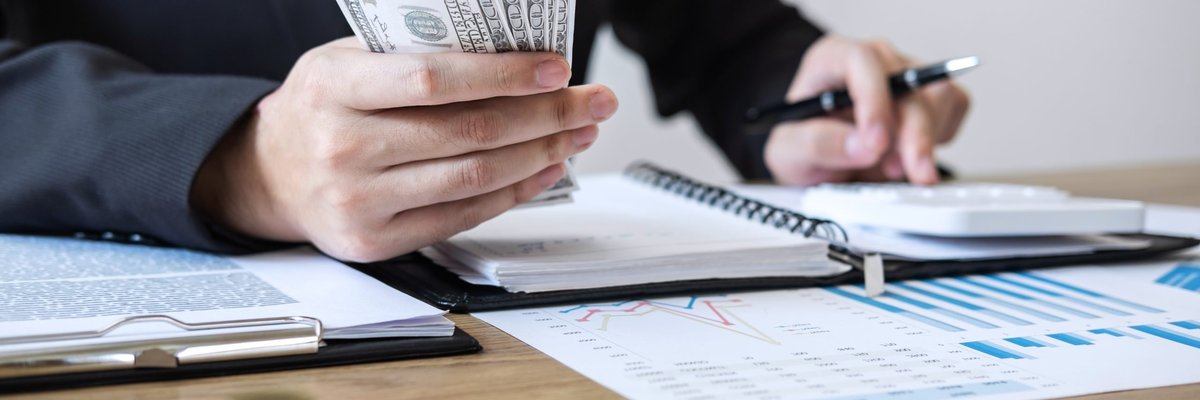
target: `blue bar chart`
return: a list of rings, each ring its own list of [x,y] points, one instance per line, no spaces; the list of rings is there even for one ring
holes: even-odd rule
[[[1135,325],[1124,328],[1104,328],[1092,329],[1082,332],[1065,332],[1034,336],[1016,337],[1005,338],[1001,341],[975,341],[959,343],[963,346],[998,359],[1036,359],[1037,357],[1021,352],[1019,348],[1032,349],[1043,349],[1059,347],[1084,346],[1093,346],[1102,344],[1100,339],[1105,338],[1127,340],[1143,340],[1147,337],[1193,348],[1200,349],[1200,338],[1195,334],[1200,334],[1200,321],[1184,320],[1158,324]],[[1132,332],[1139,332],[1146,335],[1139,335]]]
[[[962,300],[921,288],[914,285],[910,285],[905,283],[896,283],[894,286],[938,300],[989,316],[1017,325],[1024,326],[1032,325],[1033,322],[1013,316],[978,305],[966,300]],[[967,296],[970,297],[979,297],[977,296]]]
[[[1052,290],[1045,289],[1034,286],[1012,279],[996,275],[986,276],[993,280],[1010,284],[1033,292],[1042,294],[1055,299],[1063,300],[1111,315],[1120,316],[1127,316],[1132,315],[1131,313],[1079,298],[1074,297]]]
[[[1195,292],[1200,292],[1200,260],[1193,260],[1193,261],[1182,263],[1156,280],[1155,283]]]
[[[965,398],[996,395],[1007,399],[1050,398],[1141,387],[1179,385],[1200,381],[1200,303],[1193,292],[1180,290],[1192,281],[1176,273],[1168,285],[1154,282],[1178,267],[1178,262],[1096,266],[887,282],[884,292],[870,297],[862,284],[739,293],[725,296],[699,295],[480,313],[480,318],[520,338],[535,337],[534,346],[588,375],[614,382],[626,379],[645,391],[628,393],[630,397],[657,398],[797,398],[797,392],[815,398],[860,399]]]
[[[881,302],[871,298],[849,292],[843,289],[831,287],[824,289],[830,292],[838,295],[885,311],[891,313],[914,320],[939,329],[951,332],[959,332],[964,330],[961,328],[924,315],[919,313],[913,312]]]
[[[1200,338],[1191,333],[1185,331],[1200,331],[1200,325],[1193,321],[1177,321],[1167,324],[1172,326],[1156,325],[1143,325],[1131,326],[1130,328],[1150,335],[1159,338],[1171,341],[1198,349],[1200,349]]]
[[[1014,310],[1024,315],[1027,315],[1041,321],[1054,322],[1062,322],[1067,320],[1064,318],[1028,307],[1005,300],[988,296],[978,292],[954,286],[949,284],[934,280],[923,282],[939,288],[945,290],[972,298],[975,298],[1010,310]]]
[[[958,282],[977,287],[989,292],[996,293],[1019,301],[1028,302],[1073,316],[1082,318],[1093,319],[1100,318],[1100,316],[1068,306],[1055,302],[1032,296],[1012,290],[1012,288],[1005,288],[1000,285],[982,282],[979,278],[958,277],[954,279]],[[988,278],[997,279],[993,276],[988,276]]]
[[[1101,335],[1108,335],[1112,337],[1127,337],[1137,339],[1141,339],[1141,337],[1136,335],[1131,334],[1115,328],[1104,328],[1100,329],[1093,329],[1088,331],[1091,333]]]
[[[1178,346],[1200,350],[1200,322],[1193,320],[1162,320],[1162,309],[1036,273],[1018,272],[1001,274],[944,278],[890,283],[882,296],[866,297],[861,286],[843,286],[824,290],[873,309],[906,319],[929,332],[955,334],[957,344],[990,357],[1003,360],[1033,360],[1090,348],[1106,348],[1113,351],[1139,346]],[[1180,271],[1181,266],[1159,280],[1187,288],[1194,280]],[[1009,336],[1014,328],[1019,332],[1039,332],[1018,336]],[[1134,324],[1138,317],[1156,323]],[[1114,324],[1107,327],[1095,327],[1096,324]]]
[[[1106,300],[1133,309],[1149,313],[1163,313],[1164,310],[1152,307],[1115,297],[1107,295],[1056,280],[1047,278],[1043,276],[1027,272],[1018,272],[1016,275],[1033,280],[1045,283],[1075,292],[1092,298]]]
[[[1200,323],[1194,322],[1196,321],[1181,321],[1171,322],[1171,324],[1185,329],[1194,330],[1200,329]]]
[[[1055,333],[1047,335],[1049,337],[1065,343],[1071,345],[1081,346],[1082,345],[1091,345],[1095,343],[1082,336],[1070,333]]]
[[[861,286],[846,286],[824,289],[829,292],[886,313],[906,318],[934,331],[953,332],[998,330],[1003,328],[1036,326],[1040,324],[1095,320],[1161,313],[1160,309],[1032,273],[1003,274],[948,278],[890,283],[883,295],[873,298],[863,296]]]
[[[1037,359],[1034,357],[995,343],[987,341],[975,341],[971,342],[965,342],[961,345],[999,359]]]
[[[1008,338],[1004,339],[1004,340],[1022,347],[1033,347],[1037,348],[1046,347],[1055,347],[1051,344],[1031,337],[1015,337],[1013,338]]]

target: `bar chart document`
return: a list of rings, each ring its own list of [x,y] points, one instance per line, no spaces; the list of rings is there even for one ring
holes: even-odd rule
[[[1070,268],[889,283],[885,296],[868,298],[855,286],[620,301],[482,313],[476,315],[622,395],[634,398],[747,398],[924,399],[972,397],[1006,399],[1043,398],[1200,382],[1200,274],[1192,274],[1200,262],[1178,259],[1148,264]]]

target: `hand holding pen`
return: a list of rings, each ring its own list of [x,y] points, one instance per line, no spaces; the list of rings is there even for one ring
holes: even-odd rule
[[[915,63],[901,56],[886,43],[862,42],[832,36],[821,39],[809,49],[787,95],[788,104],[767,105],[747,112],[747,117],[757,123],[774,125],[766,146],[765,162],[778,183],[808,185],[822,182],[900,180],[905,178],[916,184],[931,184],[939,181],[933,157],[934,147],[953,139],[969,107],[969,100],[964,91],[945,78],[951,73],[965,71],[979,62],[972,57],[934,65],[928,68],[913,68]]]

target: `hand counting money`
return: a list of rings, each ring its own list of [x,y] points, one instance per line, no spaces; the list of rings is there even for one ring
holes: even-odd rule
[[[338,4],[356,35],[368,50],[379,53],[417,53],[440,52],[500,53],[512,51],[540,51],[555,52],[565,57],[570,63],[573,40],[574,0],[338,0]],[[558,182],[523,206],[556,204],[570,201],[570,193],[579,189],[569,162],[568,173]]]

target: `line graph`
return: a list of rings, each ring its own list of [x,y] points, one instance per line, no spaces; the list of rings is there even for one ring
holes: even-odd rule
[[[691,296],[685,301],[677,302],[641,299],[601,304],[581,304],[557,311],[570,317],[576,322],[594,324],[597,331],[608,331],[614,320],[641,318],[651,314],[662,314],[701,324],[735,334],[772,344],[779,345],[779,341],[747,322],[736,314],[732,309],[752,306],[741,299],[722,296]]]

